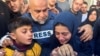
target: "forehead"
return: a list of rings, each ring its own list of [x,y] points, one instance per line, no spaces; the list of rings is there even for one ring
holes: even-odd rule
[[[89,7],[85,4],[82,4],[82,7]]]
[[[29,7],[32,9],[37,8],[38,9],[42,9],[47,8],[47,1],[43,0],[44,1],[40,0],[29,0]]]
[[[64,31],[63,32],[69,31],[67,26],[58,25],[56,26],[55,27],[55,31],[60,32]]]
[[[95,13],[97,12],[94,10],[90,12],[92,13],[90,14]]]
[[[6,2],[10,1],[14,1],[14,2],[18,0],[5,0]]]
[[[18,29],[29,29],[33,27],[30,25],[24,25],[17,28]]]
[[[83,0],[75,0],[73,1],[81,4],[83,4]]]

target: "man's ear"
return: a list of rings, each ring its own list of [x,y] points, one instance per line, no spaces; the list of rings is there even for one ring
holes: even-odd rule
[[[15,33],[10,33],[10,37],[15,40],[16,38],[16,37]]]

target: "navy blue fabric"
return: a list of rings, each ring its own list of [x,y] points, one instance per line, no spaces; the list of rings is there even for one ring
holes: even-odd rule
[[[7,27],[8,29],[8,23],[10,19],[10,12],[8,7],[4,2],[0,0],[0,40],[2,36],[3,37],[8,31]]]
[[[93,37],[95,41],[95,45],[93,46],[95,46],[94,51],[95,55],[96,55],[100,56],[100,18],[99,18],[94,25],[94,37]]]

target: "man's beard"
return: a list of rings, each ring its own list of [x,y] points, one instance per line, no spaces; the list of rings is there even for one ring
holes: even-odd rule
[[[42,20],[38,20],[36,21],[40,24],[45,24],[45,23],[47,19],[46,17],[46,19],[41,21]]]
[[[40,24],[45,24],[45,23],[48,18],[47,16],[45,19],[46,20],[40,20],[36,19],[33,15],[32,18],[34,21],[39,23]]]

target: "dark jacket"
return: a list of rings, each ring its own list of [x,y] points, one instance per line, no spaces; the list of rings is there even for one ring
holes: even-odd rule
[[[10,16],[9,9],[5,3],[0,0],[0,40],[2,36],[3,37],[8,31],[7,26],[10,19]]]
[[[94,32],[94,37],[93,38],[95,39],[95,43],[94,47],[95,45],[94,52],[95,54],[99,56],[100,56],[100,17],[96,22],[94,26],[94,30],[93,34]]]

